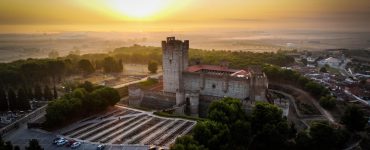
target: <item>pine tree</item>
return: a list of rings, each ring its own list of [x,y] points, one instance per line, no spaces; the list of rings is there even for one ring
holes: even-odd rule
[[[119,72],[123,72],[123,63],[122,59],[119,59],[118,64],[118,68],[119,66],[118,70]]]
[[[32,100],[35,98],[33,92],[31,88],[26,88],[26,91],[27,99]]]
[[[40,85],[36,85],[34,88],[34,95],[35,99],[40,100],[42,100],[43,96],[42,91]]]
[[[53,95],[50,88],[46,85],[44,88],[44,100],[47,100],[48,101],[53,99]]]
[[[17,100],[15,91],[13,89],[9,89],[8,92],[8,101],[10,110],[14,111],[15,110],[17,109]]]
[[[95,72],[95,69],[89,60],[85,59],[83,59],[78,62],[78,67],[84,75],[88,75]]]
[[[55,100],[56,98],[57,100],[58,96],[57,90],[55,84],[53,88],[53,94]]]

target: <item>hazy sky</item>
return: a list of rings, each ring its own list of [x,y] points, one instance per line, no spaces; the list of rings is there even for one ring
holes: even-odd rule
[[[0,0],[0,32],[39,32],[68,31],[157,31],[180,30],[190,30],[198,28],[209,28],[238,29],[242,28],[251,29],[303,29],[328,30],[370,31],[370,0]]]

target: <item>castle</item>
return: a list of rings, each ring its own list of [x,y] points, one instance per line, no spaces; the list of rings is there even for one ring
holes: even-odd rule
[[[176,106],[180,107],[178,111],[183,112],[185,107],[181,107],[182,106],[190,105],[190,113],[193,115],[197,115],[200,96],[223,97],[229,97],[252,101],[259,100],[265,100],[264,94],[267,87],[267,77],[262,73],[255,73],[251,71],[233,69],[229,69],[227,65],[224,64],[220,66],[206,65],[199,65],[189,66],[188,59],[189,41],[187,40],[183,41],[177,40],[173,37],[168,37],[166,41],[162,41],[163,61],[163,92],[176,93]]]
[[[187,110],[190,115],[197,116],[198,114],[200,102],[205,101],[211,101],[227,97],[237,98],[246,102],[254,103],[256,101],[265,101],[265,94],[268,84],[267,78],[264,73],[249,69],[244,70],[238,69],[229,69],[226,63],[218,66],[214,65],[197,65],[189,66],[188,58],[189,44],[188,40],[183,41],[174,39],[176,37],[168,37],[166,41],[162,41],[163,61],[163,89],[162,93],[168,95],[173,95],[172,99],[176,101],[174,107],[177,113],[183,113]],[[135,92],[131,90],[131,95],[135,95]],[[171,97],[167,99],[171,102]],[[136,93],[137,97],[141,94]]]

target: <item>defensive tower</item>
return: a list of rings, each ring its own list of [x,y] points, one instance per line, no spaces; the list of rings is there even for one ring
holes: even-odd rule
[[[179,40],[176,40],[175,37],[167,37],[167,41],[162,41],[163,59],[163,84],[163,88],[164,92],[176,93],[177,92],[183,92],[182,76],[182,72],[188,67],[188,57],[189,41],[187,40],[183,41]]]

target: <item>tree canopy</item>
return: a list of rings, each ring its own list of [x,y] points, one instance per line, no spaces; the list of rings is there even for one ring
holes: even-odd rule
[[[148,69],[150,72],[151,73],[156,73],[158,69],[158,63],[154,61],[149,61],[148,64]]]
[[[69,94],[64,95],[60,98],[53,101],[50,101],[46,109],[46,126],[56,126],[64,123],[70,121],[73,117],[77,118],[89,115],[93,113],[99,112],[105,110],[108,106],[113,106],[121,99],[118,93],[115,89],[107,87],[97,86],[93,85],[90,83],[85,83],[78,86],[80,88],[76,88]],[[87,86],[92,85],[92,87]]]
[[[346,109],[344,114],[341,119],[342,123],[346,126],[346,128],[352,131],[362,131],[365,127],[368,120],[368,119],[365,115],[365,114],[359,107],[353,106],[348,106]]]
[[[275,105],[263,102],[257,102],[249,116],[242,108],[240,100],[229,98],[224,98],[224,99],[212,102],[208,110],[207,120],[198,122],[190,135],[178,138],[175,143],[171,147],[172,150],[183,150],[198,149],[227,150],[231,149],[236,150],[243,150],[247,149],[254,150],[267,150],[274,149],[278,150],[295,149],[309,150],[313,149],[322,150],[328,150],[343,149],[349,138],[349,133],[342,129],[324,122],[312,122],[309,129],[302,131],[297,134],[293,124],[288,122],[286,118],[282,116],[282,110]]]
[[[39,144],[38,140],[34,139],[32,139],[29,141],[29,145],[26,147],[24,148],[27,150],[44,150]]]
[[[282,111],[274,105],[266,103],[257,103],[250,116],[244,111],[240,100],[231,98],[225,98],[218,101],[212,102],[208,110],[208,115],[206,121],[199,122],[193,130],[192,136],[195,141],[191,142],[191,144],[198,144],[199,147],[210,149],[226,149],[234,149],[238,150],[249,149],[283,149],[287,147],[286,144],[288,139],[293,138],[295,133],[291,134],[291,131],[286,119],[282,117]],[[170,148],[173,149],[180,147],[186,147],[185,143],[180,141],[189,141],[189,137],[185,137],[188,139],[180,139]]]
[[[199,143],[195,140],[194,140],[192,136],[186,135],[180,138],[177,138],[176,141],[177,144],[174,146],[170,148],[173,150],[206,150],[208,149],[204,148],[204,146],[199,145]]]
[[[298,133],[296,139],[295,138],[296,144],[296,149],[311,150],[311,149],[324,150],[330,150],[343,149],[347,140],[349,139],[348,134],[347,132],[339,128],[334,127],[331,125],[325,122],[314,122],[311,124],[311,128],[307,131]]]
[[[122,60],[117,61],[112,57],[106,57],[105,59],[104,57],[103,64],[103,68],[105,73],[114,73],[121,72],[123,71],[123,67]]]
[[[336,105],[336,100],[333,96],[327,95],[328,96],[323,96],[319,99],[321,100],[319,101],[321,106],[327,109],[331,109],[335,107]]]
[[[78,63],[78,67],[82,72],[84,75],[88,75],[96,71],[95,70],[95,69],[89,60],[85,59],[81,59]]]

